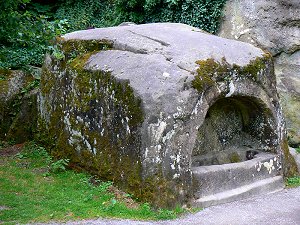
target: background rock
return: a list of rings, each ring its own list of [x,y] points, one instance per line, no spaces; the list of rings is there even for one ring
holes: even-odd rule
[[[29,140],[33,138],[33,133],[36,128],[37,120],[37,90],[33,91],[35,79],[29,74],[27,74],[21,71],[2,71],[0,74],[2,78],[0,81],[0,141],[9,141],[15,143],[21,143],[25,141]]]
[[[289,149],[292,156],[294,157],[297,164],[297,167],[300,168],[300,153],[297,152],[296,149],[290,147]]]
[[[277,86],[280,96],[287,124],[289,139],[289,144],[293,146],[299,146],[300,142],[300,93],[299,95],[300,86],[300,1],[296,0],[276,0],[272,1],[268,0],[258,0],[254,1],[242,0],[228,0],[224,10],[224,15],[219,34],[219,36],[238,40],[251,43],[269,52],[274,56],[275,62],[275,73],[277,77]]]

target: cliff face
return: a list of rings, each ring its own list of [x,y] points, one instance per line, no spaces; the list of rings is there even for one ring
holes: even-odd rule
[[[264,0],[249,1],[245,0],[228,0],[225,7],[223,19],[219,33],[219,36],[251,43],[269,52],[273,55],[275,62],[275,72],[277,79],[277,87],[280,97],[283,110],[286,120],[289,140],[289,144],[293,146],[300,146],[300,54],[300,1],[296,0],[276,0],[272,1]]]

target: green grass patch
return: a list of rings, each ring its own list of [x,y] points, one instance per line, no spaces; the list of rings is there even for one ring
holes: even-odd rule
[[[140,204],[136,203],[130,198],[134,207],[128,206],[128,199],[130,195],[126,194],[120,191],[118,195],[113,191],[111,191],[112,183],[97,180],[97,186],[91,183],[91,176],[87,174],[66,170],[65,166],[68,162],[68,160],[53,161],[44,148],[33,143],[29,143],[24,147],[22,151],[14,156],[10,156],[0,157],[0,223],[9,224],[24,223],[47,222],[51,220],[60,221],[76,220],[96,218],[101,217],[139,219],[147,220],[170,219],[175,218],[184,211],[181,207],[171,211],[162,209],[154,210],[148,203]],[[120,196],[123,193],[124,201]],[[3,149],[0,148],[0,156]]]
[[[298,154],[300,154],[300,147],[299,147],[295,149]]]
[[[296,187],[300,186],[300,176],[294,176],[296,177],[291,177],[287,179],[286,184],[288,187]]]

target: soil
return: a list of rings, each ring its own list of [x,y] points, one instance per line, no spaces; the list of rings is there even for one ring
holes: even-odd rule
[[[110,186],[108,189],[108,191],[114,195],[116,200],[125,204],[128,208],[135,209],[139,208],[140,205],[136,202],[126,193],[120,190],[116,187],[114,186]],[[101,181],[94,176],[93,176],[89,179],[89,183],[90,183],[95,186],[97,186],[101,184]]]
[[[4,148],[0,148],[0,157],[8,157],[13,156],[22,151],[23,147],[24,147],[24,143],[20,144],[18,144]]]
[[[111,185],[108,189],[109,192],[113,193],[117,201],[119,201],[123,203],[129,208],[135,209],[139,208],[140,205],[137,203],[132,199],[130,197],[128,194],[120,190],[116,187],[112,186]]]

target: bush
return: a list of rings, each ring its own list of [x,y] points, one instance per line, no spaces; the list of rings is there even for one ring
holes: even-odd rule
[[[68,32],[77,30],[81,30],[96,27],[105,27],[117,25],[119,21],[115,16],[116,16],[114,3],[111,1],[87,0],[66,0],[60,4],[59,7],[54,16],[57,19],[61,20],[65,19],[69,22],[70,28],[69,26]]]
[[[180,22],[188,24],[202,29],[211,33],[216,33],[218,29],[220,21],[220,15],[221,17],[223,7],[226,2],[226,0],[187,0],[183,3],[182,8],[181,20]]]
[[[55,14],[55,18],[60,19],[68,19],[70,26],[69,32],[70,31],[85,29],[93,27],[104,27],[117,25],[123,22],[147,23],[154,22],[179,22],[191,25],[212,33],[217,31],[222,10],[226,0],[107,0],[103,1],[91,0],[65,0],[60,4],[58,9]]]
[[[59,20],[49,21],[48,17],[44,15],[40,15],[37,11],[27,9],[26,5],[31,1],[29,0],[11,0],[7,1],[1,1],[0,6],[3,9],[0,14],[0,20],[2,21],[0,27],[0,69],[25,69],[28,65],[37,66],[41,66],[44,59],[44,55],[50,46],[50,42],[55,36],[60,35],[66,32],[67,24],[66,20]]]
[[[116,10],[118,14],[123,16],[118,17],[123,21],[131,21],[137,23],[162,22],[178,22],[183,23],[200,28],[211,33],[216,33],[219,26],[220,17],[222,12],[222,9],[226,1],[227,0],[145,0],[141,1],[133,0],[116,0]]]
[[[1,11],[0,14],[0,69],[26,69],[28,65],[40,67],[44,59],[44,54],[48,51],[53,51],[53,47],[51,47],[51,41],[55,37],[71,31],[86,29],[96,27],[103,27],[114,26],[126,21],[138,23],[163,22],[179,22],[191,25],[212,33],[217,31],[222,10],[226,0],[101,0],[61,0],[55,3],[39,3],[33,0],[6,0],[0,2]]]

